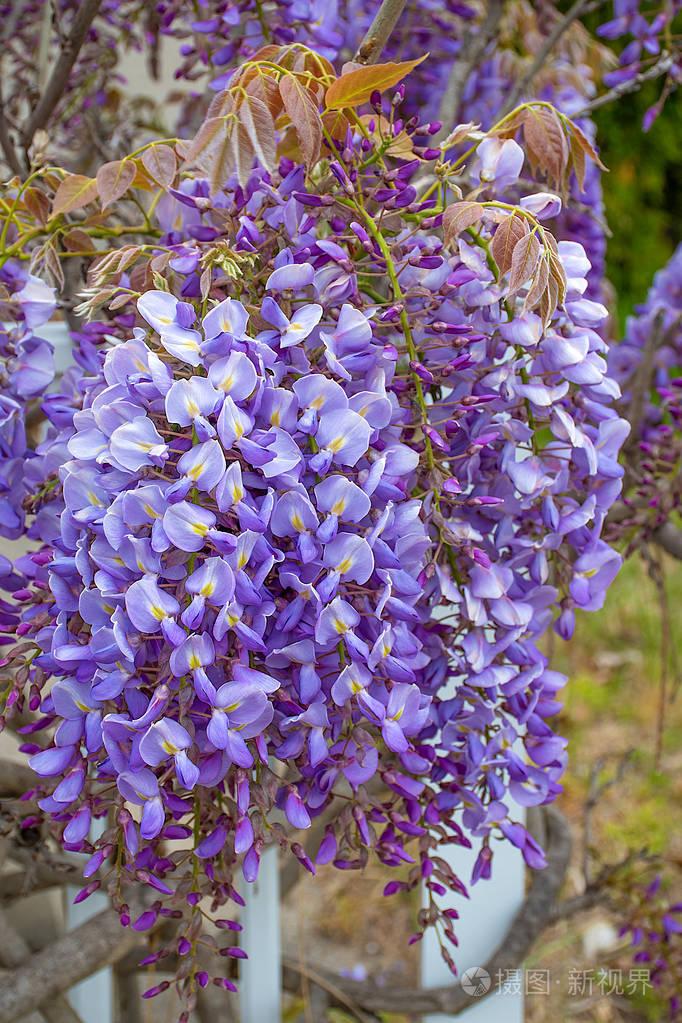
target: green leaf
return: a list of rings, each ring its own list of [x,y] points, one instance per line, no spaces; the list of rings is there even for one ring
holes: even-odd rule
[[[374,91],[380,92],[397,84],[429,55],[426,54],[417,60],[397,63],[393,62],[372,65],[354,69],[340,76],[327,90],[325,101],[326,108],[334,110],[357,106],[369,100]]]

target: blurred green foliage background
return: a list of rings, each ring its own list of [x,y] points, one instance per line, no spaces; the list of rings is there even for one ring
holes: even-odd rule
[[[661,114],[647,134],[639,130],[645,111],[659,98],[662,82],[657,80],[641,90],[595,112],[601,155],[610,172],[602,177],[608,224],[612,233],[607,250],[607,271],[618,297],[618,313],[622,329],[625,317],[645,298],[655,272],[667,262],[682,237],[682,163],[680,159],[682,140],[682,95],[679,90],[670,96]]]

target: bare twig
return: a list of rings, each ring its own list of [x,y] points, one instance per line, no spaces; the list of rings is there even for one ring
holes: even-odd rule
[[[542,68],[550,54],[562,36],[579,17],[601,6],[602,0],[595,0],[591,2],[587,0],[576,0],[563,17],[558,19],[544,43],[537,53],[531,65],[524,76],[517,82],[512,91],[500,114],[501,118],[516,106],[520,98],[527,92],[535,77]]]
[[[384,0],[381,5],[371,25],[363,38],[353,59],[357,63],[369,65],[377,62],[406,5],[406,0]]]
[[[42,95],[30,118],[22,134],[24,145],[27,150],[36,131],[46,126],[52,113],[63,95],[72,68],[85,41],[91,25],[103,0],[84,0],[78,7],[68,38],[59,56]]]
[[[591,101],[576,113],[572,114],[573,119],[581,118],[590,114],[595,110],[619,99],[623,96],[638,90],[641,86],[668,73],[674,63],[674,59],[670,54],[664,53],[660,59],[650,68],[638,74],[630,80],[620,83],[602,95]]]
[[[473,69],[477,67],[487,47],[496,34],[503,10],[503,0],[489,0],[484,21],[475,32],[472,27],[463,37],[458,58],[453,65],[445,92],[440,106],[438,119],[442,122],[442,129],[436,137],[435,144],[447,137],[455,124],[463,92],[467,81]]]

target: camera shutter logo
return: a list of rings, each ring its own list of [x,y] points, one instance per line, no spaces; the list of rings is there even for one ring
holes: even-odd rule
[[[491,978],[489,973],[482,967],[471,967],[462,973],[461,982],[462,989],[472,997],[480,997],[489,991],[491,984]]]

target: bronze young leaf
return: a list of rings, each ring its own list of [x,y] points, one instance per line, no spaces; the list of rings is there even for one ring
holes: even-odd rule
[[[340,109],[357,106],[369,100],[374,91],[380,92],[397,84],[419,64],[426,58],[427,54],[417,60],[398,63],[392,62],[357,68],[342,75],[326,90],[325,105],[327,109]]]
[[[491,252],[502,276],[510,269],[512,263],[512,255],[517,244],[529,231],[526,219],[516,213],[507,216],[498,226],[492,239]]]
[[[107,162],[98,169],[96,177],[98,194],[103,208],[121,198],[132,184],[136,176],[136,168],[134,162],[129,159]]]

